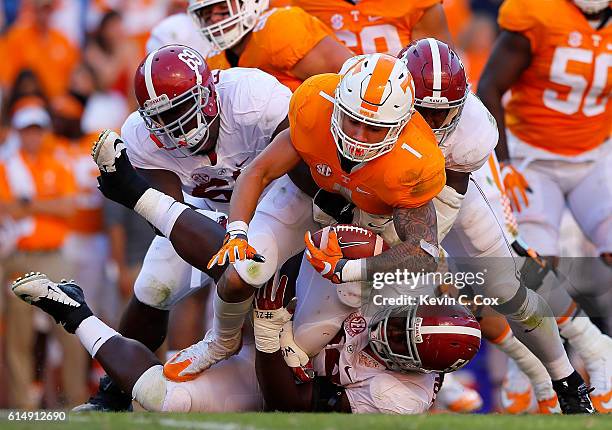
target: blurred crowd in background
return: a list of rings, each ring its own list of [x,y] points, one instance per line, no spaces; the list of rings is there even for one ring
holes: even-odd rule
[[[135,107],[132,85],[133,72],[145,53],[145,45],[151,29],[166,16],[186,11],[187,0],[0,0],[0,211],[0,387],[0,408],[55,408],[73,406],[85,400],[96,386],[102,372],[99,366],[91,361],[74,336],[69,336],[38,310],[21,302],[10,293],[10,282],[35,262],[53,279],[72,278],[81,284],[95,313],[112,326],[116,326],[154,231],[136,215],[105,200],[96,187],[97,168],[90,156],[91,144],[101,130],[107,128],[119,130],[124,120]],[[501,0],[444,0],[444,7],[456,47],[462,56],[472,85],[477,83],[497,33],[495,20]],[[170,349],[184,348],[202,336],[202,297],[195,295],[172,312],[181,315],[167,339]],[[486,364],[497,360],[490,352],[481,355],[463,377],[477,382],[485,400],[485,410],[495,409],[492,393],[503,377],[504,369]],[[289,2],[271,1],[275,6]]]

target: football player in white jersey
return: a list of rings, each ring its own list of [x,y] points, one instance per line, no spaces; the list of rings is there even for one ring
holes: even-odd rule
[[[290,287],[287,275],[281,274],[259,290],[254,311],[255,345],[251,336],[247,335],[239,353],[201,373],[194,379],[182,382],[170,381],[164,375],[162,367],[153,353],[142,343],[122,336],[93,315],[86,302],[81,288],[72,282],[54,283],[41,273],[31,273],[14,282],[13,291],[18,297],[48,313],[70,333],[76,334],[91,356],[96,358],[122,389],[149,411],[178,412],[231,412],[267,410],[341,411],[357,413],[382,413],[411,414],[427,412],[434,398],[434,371],[454,370],[468,363],[478,351],[480,343],[480,328],[474,317],[463,306],[420,306],[383,309],[370,318],[355,311],[347,317],[341,330],[328,347],[313,358],[313,368],[319,375],[313,383],[296,385],[293,373],[286,365],[280,351],[292,346],[290,313],[282,306],[286,291],[294,291],[295,275]],[[323,283],[328,283],[304,261],[302,268],[310,268],[311,276]],[[415,342],[417,336],[430,337],[424,342]],[[439,350],[431,350],[431,345],[439,346]]]
[[[213,49],[212,44],[205,38],[201,36],[199,29],[192,17],[185,13],[178,13],[167,17],[155,26],[152,30],[146,45],[146,50],[148,54],[164,46],[174,44],[184,45],[196,50],[205,59]]]
[[[231,70],[211,72],[200,54],[188,47],[180,45],[168,45],[152,52],[143,61],[135,74],[135,92],[140,108],[128,117],[121,130],[122,137],[134,167],[153,187],[183,203],[183,193],[198,199],[199,206],[215,219],[219,216],[213,211],[226,211],[234,182],[241,170],[263,150],[277,133],[288,127],[287,114],[291,92],[270,75],[255,69],[236,68]],[[195,276],[191,286],[192,267],[176,254],[168,238],[156,235],[149,249],[134,287],[134,295],[122,317],[119,331],[126,336],[140,341],[154,352],[162,343],[166,334],[169,310],[179,300],[200,287],[213,282],[206,276]],[[118,392],[106,381],[102,381],[100,392],[79,410],[123,409],[129,405],[130,396]],[[215,308],[221,299],[215,294],[213,300]],[[235,305],[248,309],[249,301]],[[193,247],[192,252],[202,252],[203,248]]]
[[[430,39],[424,39],[414,43],[403,51],[402,57],[415,75],[415,87],[417,91],[416,107],[438,135],[447,163],[447,172],[452,171],[463,173],[463,182],[469,182],[458,202],[448,201],[445,206],[437,205],[439,222],[455,218],[448,234],[442,244],[452,257],[497,257],[514,270],[513,258],[522,257],[516,264],[522,264],[521,272],[522,282],[531,288],[525,291],[528,298],[536,296],[531,289],[538,289],[539,285],[526,281],[534,267],[539,267],[527,253],[527,249],[520,241],[507,204],[501,186],[496,186],[497,161],[492,157],[487,163],[488,155],[497,142],[496,124],[487,110],[477,97],[468,92],[467,97],[449,90],[458,80],[466,82],[462,66],[457,71],[445,64],[449,52],[456,56],[444,43]],[[510,309],[499,309],[509,320],[517,335],[538,357],[545,365],[554,382],[555,390],[559,394],[559,383],[555,379],[564,378],[560,372],[569,372],[570,368],[562,369],[560,357],[566,357],[558,338],[552,338],[549,331],[539,328],[526,333],[514,319]],[[553,309],[555,315],[562,316],[573,306],[568,294],[563,288],[556,288],[553,294],[545,294]],[[595,336],[605,343],[610,342],[583,314],[584,318],[556,318],[563,321],[562,330],[569,325],[588,326],[588,337]],[[436,83],[436,63],[452,73],[444,77],[446,86],[439,94],[432,93],[430,84]],[[574,345],[591,355],[594,346],[583,333],[579,336],[570,328]],[[541,403],[554,407],[547,397],[552,392],[543,384],[536,392]],[[512,283],[505,286],[518,294],[526,287],[520,286],[517,279],[507,278]],[[606,365],[602,368],[591,367],[595,377],[590,381],[604,380],[598,374],[607,372]],[[560,285],[551,271],[546,283]],[[500,282],[489,273],[487,277],[488,282]],[[545,321],[552,322],[553,318],[544,318]],[[521,361],[525,357],[513,357]],[[504,350],[511,355],[512,350]],[[599,354],[597,360],[604,358]],[[577,377],[574,382],[579,386]],[[541,375],[536,378],[542,381]]]

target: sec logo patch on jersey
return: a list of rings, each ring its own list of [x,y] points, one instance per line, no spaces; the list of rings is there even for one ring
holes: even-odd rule
[[[367,323],[364,317],[356,312],[350,315],[345,322],[345,328],[348,334],[353,337],[365,331],[367,327]]]
[[[317,164],[316,166],[317,174],[318,172],[321,176],[328,177],[332,175],[332,171],[331,167],[326,164]]]

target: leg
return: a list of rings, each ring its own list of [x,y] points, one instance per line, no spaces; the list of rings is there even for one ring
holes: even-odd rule
[[[579,265],[588,270],[590,281],[604,294],[609,293],[609,287],[612,283],[612,266],[607,265],[605,254],[612,251],[612,173],[610,169],[612,162],[612,149],[598,161],[573,167],[586,173],[583,180],[568,194],[568,205],[578,224],[587,237],[596,247],[601,258],[579,258],[571,259],[572,266]],[[582,311],[569,309],[566,321],[560,325],[561,333],[579,353],[584,362],[594,388],[591,397],[597,410],[602,413],[612,413],[612,358],[612,339],[601,332]],[[569,258],[563,258],[560,265],[569,264]]]
[[[505,318],[496,313],[491,308],[484,308],[480,323],[484,337],[508,356],[511,361],[511,368],[516,367],[516,373],[522,372],[526,381],[522,382],[520,377],[506,377],[502,389],[506,396],[502,395],[502,404],[505,410],[510,413],[526,413],[531,403],[531,384],[534,388],[540,413],[556,413],[560,412],[555,392],[553,390],[551,380],[546,369],[533,353],[514,336]]]
[[[166,363],[165,372],[173,380],[193,379],[197,374],[215,363],[232,355],[238,348],[240,333],[245,317],[251,306],[254,290],[267,282],[288,259],[304,249],[303,236],[305,231],[316,228],[312,216],[312,200],[295,186],[286,176],[278,179],[259,204],[254,217],[249,226],[249,242],[266,260],[263,264],[249,260],[237,262],[226,270],[217,284],[217,292],[213,298],[214,317],[213,328],[204,340],[181,352]]]

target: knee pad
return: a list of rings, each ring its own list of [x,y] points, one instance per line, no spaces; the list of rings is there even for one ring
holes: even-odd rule
[[[143,265],[134,284],[134,293],[137,299],[144,304],[160,310],[169,310],[174,304],[188,293],[190,288],[191,266],[183,260],[175,251],[168,239],[161,237],[156,237],[151,244],[144,260]]]
[[[483,204],[473,204],[462,209],[471,212],[467,219],[458,227],[463,228],[465,235],[469,238],[474,250],[482,256],[487,256],[494,253],[500,247],[506,247],[505,240],[501,226],[504,220],[498,220],[490,209],[483,200]]]
[[[492,307],[497,311],[505,315],[510,320],[520,322],[532,321],[529,325],[537,326],[539,321],[546,316],[552,316],[550,311],[542,297],[533,291],[522,286],[512,299],[502,304]]]
[[[169,383],[169,385],[163,407],[163,412],[190,412],[192,408],[192,400],[191,393],[180,383],[174,383]]]
[[[249,234],[249,244],[255,248],[257,252],[265,257],[265,262],[261,263],[250,260],[239,261],[234,264],[234,268],[242,280],[254,287],[258,288],[265,284],[277,271],[279,262],[278,249],[276,245],[273,233],[267,228],[262,228]]]
[[[158,412],[162,412],[166,398],[168,380],[163,376],[163,365],[155,365],[144,372],[136,382],[132,391],[132,398],[149,411]]]

